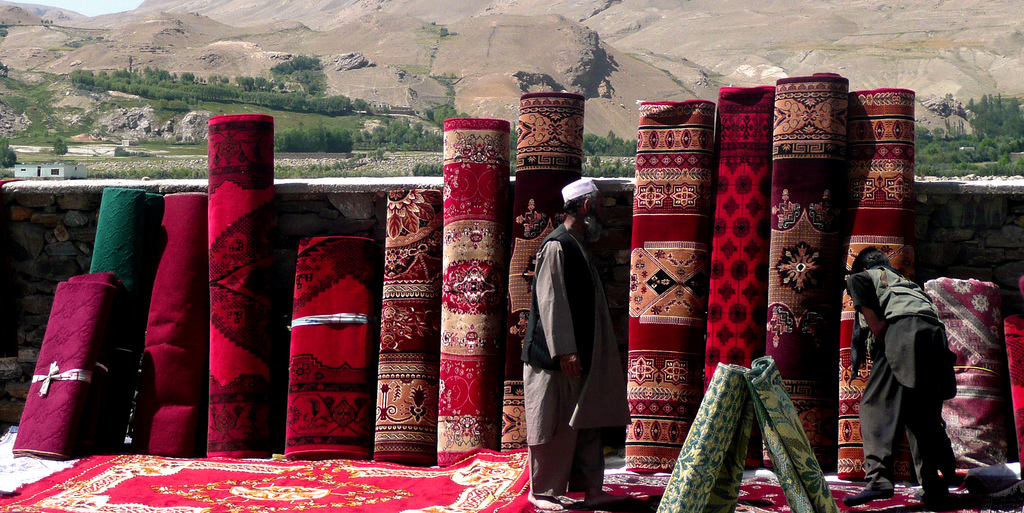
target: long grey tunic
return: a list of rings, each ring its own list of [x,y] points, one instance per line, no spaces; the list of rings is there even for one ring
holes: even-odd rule
[[[582,236],[574,230],[569,231],[580,247],[589,267],[594,285],[595,311],[594,347],[590,373],[578,379],[569,378],[561,372],[534,368],[525,363],[524,371],[527,435],[527,444],[534,445],[546,443],[558,427],[567,424],[575,429],[628,425],[630,420],[626,396],[626,387],[605,293],[592,257],[583,244]],[[538,318],[544,333],[552,357],[577,352],[576,340],[572,324],[567,291],[564,282],[564,255],[561,242],[551,241],[543,246],[537,257],[534,285],[537,296]]]

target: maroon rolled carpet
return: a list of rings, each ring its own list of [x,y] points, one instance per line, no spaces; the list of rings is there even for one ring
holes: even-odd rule
[[[957,459],[957,468],[965,469],[1007,462],[1008,443],[1006,414],[1010,409],[1007,387],[1007,352],[1004,341],[1000,291],[996,284],[982,281],[940,278],[927,281],[923,287],[934,302],[946,331],[949,347],[957,356],[955,371],[957,386],[957,395],[943,403],[943,419]]]
[[[1008,370],[1010,378],[1010,392],[1015,430],[1015,439],[1017,446],[1018,455],[1024,454],[1024,317],[1017,315],[1007,316],[1004,322],[1004,328],[1006,348],[1008,359]]]
[[[501,426],[500,406],[505,334],[505,262],[507,199],[509,180],[509,142],[510,124],[502,119],[454,118],[444,121],[444,183],[440,390],[438,426],[438,464],[450,465],[476,449],[498,449]]]
[[[717,132],[716,141],[718,158],[713,237],[711,255],[709,297],[704,382],[706,387],[719,363],[733,364],[749,367],[753,360],[764,355],[765,344],[768,278],[767,265],[769,237],[769,201],[771,181],[772,129],[775,89],[772,85],[747,88],[721,87],[717,112]],[[761,466],[762,443],[756,429],[748,452],[747,465]]]
[[[378,369],[376,426],[374,446],[374,460],[415,465],[432,465],[437,463],[437,432],[439,377],[441,298],[442,214],[443,200],[441,190],[415,190],[389,191],[386,238],[380,348]]]
[[[78,276],[78,280],[60,283],[55,292],[54,301],[34,375],[29,390],[13,450],[16,456],[26,455],[52,459],[69,459],[72,454],[98,352],[106,340],[112,305],[117,292],[116,277],[111,273]]]
[[[273,118],[265,115],[231,115],[211,117],[209,124],[209,198],[208,211],[210,318],[210,368],[207,455],[211,457],[267,457],[271,452],[269,425],[270,395],[269,371],[270,339],[266,330],[270,314],[268,279],[272,248],[267,234],[274,222],[273,193]]]
[[[370,289],[373,284],[377,247],[373,240],[360,237],[318,237],[302,240],[299,245],[296,269],[291,338],[285,456],[289,459],[319,460],[324,459],[369,459],[372,451],[374,399],[370,365],[372,358],[369,321],[373,300]]]
[[[845,209],[842,246],[846,257],[846,270],[850,269],[857,254],[866,247],[874,247],[884,252],[898,271],[909,279],[914,280],[915,215],[914,210],[914,133],[915,95],[913,91],[902,89],[867,90],[849,93],[847,200]],[[858,376],[853,376],[850,351],[855,314],[850,296],[844,291],[841,317],[839,390],[838,475],[844,479],[864,479],[864,458],[859,413],[859,406],[871,367],[871,359],[866,355]],[[897,480],[913,480],[912,460],[906,440],[901,433],[902,444],[894,455],[894,473]]]
[[[208,199],[205,193],[168,194],[164,199],[164,211],[158,255],[159,260],[153,284],[154,296],[150,306],[133,427],[132,452],[174,457],[191,457],[205,450],[205,407],[208,370],[210,315],[207,242],[207,215]]]
[[[571,93],[531,93],[522,96],[520,104],[519,131],[514,202],[512,210],[512,231],[513,243],[509,275],[509,305],[508,309],[501,447],[503,451],[526,448],[525,409],[521,355],[531,304],[531,294],[536,255],[545,237],[564,220],[561,188],[580,178],[582,171],[583,135],[585,97]]]
[[[776,85],[770,228],[768,311],[766,354],[774,358],[821,467],[828,470],[836,467],[837,390],[836,373],[841,302],[843,256],[840,242],[840,202],[846,186],[846,164],[848,80],[836,74],[816,74],[812,76],[780,79]]]
[[[704,100],[692,100],[685,102],[645,102],[641,104],[638,137],[636,188],[634,196],[629,311],[629,353],[627,393],[632,423],[627,430],[625,464],[630,471],[667,472],[672,470],[703,398],[704,336],[706,331],[713,204],[712,197],[715,104]]]

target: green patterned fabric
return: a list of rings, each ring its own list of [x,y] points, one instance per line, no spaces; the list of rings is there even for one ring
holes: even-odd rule
[[[753,410],[744,373],[747,368],[720,363],[715,371],[679,456],[657,512],[703,512],[730,513],[736,506],[753,419]]]
[[[797,412],[784,386],[780,375],[773,359],[766,356],[753,361],[751,370],[745,372],[756,414],[772,463],[774,471],[786,496],[791,510],[795,513],[838,513],[838,507],[828,487]]]
[[[678,458],[657,513],[730,513],[736,508],[751,428],[755,416],[763,434],[779,482],[794,513],[838,513],[837,505],[826,483],[799,418],[772,358],[767,356],[754,360],[751,370],[740,366],[719,364]]]

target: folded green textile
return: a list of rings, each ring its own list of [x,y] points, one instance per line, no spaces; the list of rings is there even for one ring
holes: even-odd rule
[[[752,361],[752,370],[734,365],[719,364],[678,458],[657,513],[679,513],[688,512],[724,513],[733,511],[736,507],[751,426],[755,416],[763,434],[775,471],[793,513],[838,513],[837,505],[826,483],[799,418],[772,358],[767,356]]]
[[[657,512],[732,512],[736,506],[753,419],[753,410],[744,373],[747,369],[740,366],[719,364],[715,371],[679,456]]]

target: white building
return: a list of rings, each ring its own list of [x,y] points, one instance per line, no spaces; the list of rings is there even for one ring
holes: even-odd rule
[[[86,178],[87,174],[87,170],[85,164],[53,163],[51,164],[39,164],[35,165],[23,164],[16,165],[14,174],[15,178],[42,178],[63,179]]]

